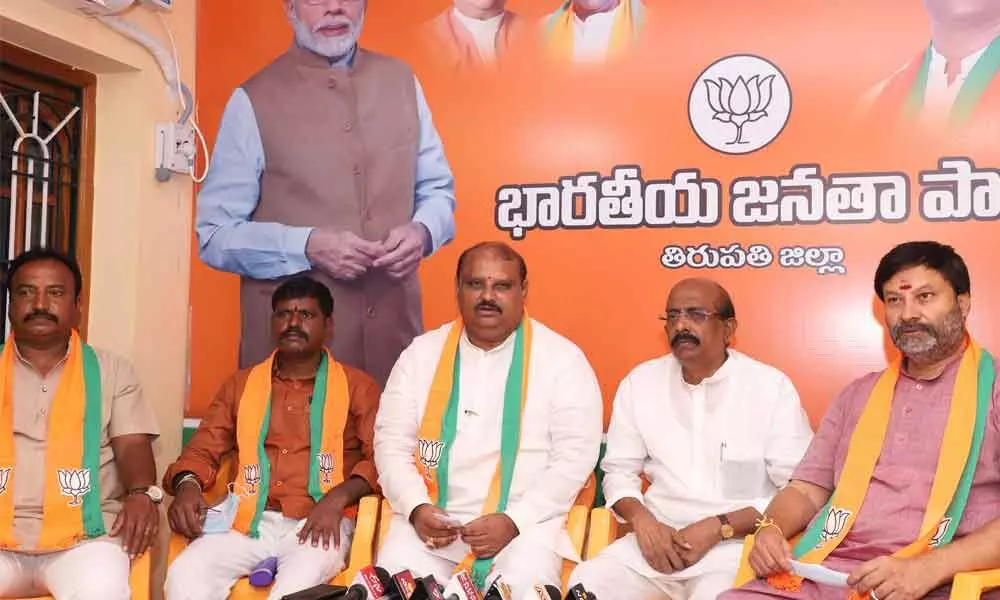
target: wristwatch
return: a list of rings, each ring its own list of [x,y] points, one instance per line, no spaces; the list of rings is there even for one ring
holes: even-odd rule
[[[721,514],[717,516],[717,517],[721,524],[720,533],[723,540],[728,540],[734,537],[735,532],[728,518],[725,514]]]
[[[153,485],[146,487],[147,486],[132,488],[128,490],[127,495],[144,494],[149,497],[153,503],[159,505],[164,500],[164,491],[158,486]]]

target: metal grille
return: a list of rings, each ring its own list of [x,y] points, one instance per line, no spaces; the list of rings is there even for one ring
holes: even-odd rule
[[[24,68],[0,55],[0,250],[3,254],[2,301],[0,320],[4,325],[3,338],[9,330],[7,311],[9,298],[6,273],[11,260],[25,250],[37,247],[50,247],[75,255],[81,169],[82,117],[83,92],[81,88]]]

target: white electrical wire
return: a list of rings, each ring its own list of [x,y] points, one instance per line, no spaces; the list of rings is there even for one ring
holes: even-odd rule
[[[157,12],[161,22],[168,35],[172,50],[172,54],[167,52],[158,40],[150,36],[134,24],[120,17],[109,15],[94,15],[96,19],[115,31],[145,47],[155,58],[169,86],[176,92],[182,115],[188,113],[189,108],[183,92],[184,88],[180,75],[180,60],[175,40],[171,29],[161,13]],[[203,173],[200,177],[196,175],[195,169],[197,150],[188,173],[197,184],[203,182],[208,173],[209,158],[207,146],[204,136],[197,124],[194,111],[191,111],[191,125],[200,143],[205,161],[205,168]]]

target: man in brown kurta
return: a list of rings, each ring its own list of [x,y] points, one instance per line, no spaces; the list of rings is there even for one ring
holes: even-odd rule
[[[420,87],[411,70],[401,61],[356,47],[365,12],[366,0],[331,0],[319,3],[286,0],[287,13],[296,33],[294,46],[235,90],[225,109],[208,175],[199,195],[196,226],[201,259],[212,267],[241,275],[241,324],[240,367],[245,368],[262,360],[271,349],[267,324],[271,291],[286,277],[305,271],[328,285],[337,301],[337,337],[328,341],[338,360],[369,373],[382,385],[399,354],[422,329],[421,294],[416,270],[421,260],[452,239],[454,232],[454,181]]]
[[[201,490],[214,486],[219,476],[231,481],[233,472],[220,472],[225,455],[239,456],[239,410],[251,369],[238,371],[222,386],[199,427],[177,461],[165,472],[164,486],[175,498],[168,513],[171,529],[194,540],[170,567],[166,587],[166,600],[198,600],[225,597],[234,583],[266,558],[278,558],[278,572],[269,596],[274,599],[329,580],[343,569],[349,551],[357,502],[362,496],[378,489],[373,454],[374,424],[380,390],[369,375],[345,365],[349,403],[343,438],[343,456],[332,456],[334,462],[343,465],[344,482],[334,487],[316,503],[308,490],[312,453],[310,434],[310,408],[325,338],[332,326],[333,299],[323,284],[302,275],[287,280],[274,292],[271,323],[277,346],[271,376],[270,422],[262,444],[271,468],[257,540],[231,529],[226,504],[208,509]],[[328,397],[325,410],[337,410]],[[232,489],[237,498],[244,490]]]

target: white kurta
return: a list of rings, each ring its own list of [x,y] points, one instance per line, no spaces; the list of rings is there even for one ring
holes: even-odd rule
[[[699,520],[751,506],[762,512],[779,489],[786,484],[811,441],[812,431],[793,384],[782,372],[731,349],[727,362],[713,375],[694,387],[683,381],[680,364],[671,354],[637,366],[622,382],[616,395],[602,468],[606,473],[603,484],[608,507],[625,498],[637,498],[662,522],[679,529]],[[731,540],[715,546],[699,563],[669,576],[657,572],[645,562],[632,535],[609,546],[604,552],[640,575],[664,584],[659,587],[676,595],[676,587],[667,583],[705,575],[726,574],[730,583],[737,570],[743,540]],[[640,477],[644,473],[651,484],[643,495]]]
[[[466,30],[474,42],[480,58],[484,62],[489,63],[496,60],[497,52],[496,38],[504,17],[504,12],[487,19],[481,20],[466,16],[454,7],[453,12],[456,19]]]
[[[923,109],[920,116],[921,120],[930,126],[941,126],[947,123],[952,108],[964,83],[972,69],[985,52],[986,47],[965,58],[960,62],[957,75],[953,81],[949,82],[947,77],[946,68],[947,62],[945,57],[932,47]]]
[[[573,17],[574,25],[573,58],[576,63],[590,63],[601,62],[605,60],[611,40],[615,19],[624,6],[620,3],[615,8],[609,11],[594,14],[585,19],[581,19],[574,13]]]
[[[986,47],[971,54],[960,61],[957,76],[949,83],[946,70],[947,60],[932,46],[927,81],[924,92],[924,102],[918,117],[922,127],[931,130],[941,130],[948,125],[952,108],[963,85],[974,67],[985,53]],[[857,109],[857,115],[867,114],[892,79],[907,68],[906,64],[891,75],[868,90],[862,98]]]
[[[603,405],[597,378],[582,351],[569,341],[533,319],[533,339],[519,449],[506,513],[525,537],[529,533],[544,546],[566,558],[577,559],[564,528],[566,516],[582,486],[595,467],[601,442]],[[458,348],[461,362],[457,432],[451,453],[447,511],[465,523],[480,516],[500,455],[502,406],[505,386],[513,352],[513,336],[493,350],[484,351],[472,345],[463,334]],[[375,457],[381,488],[397,516],[392,526],[410,527],[406,520],[415,507],[431,501],[414,461],[414,451],[431,384],[451,324],[418,336],[400,357],[391,374],[382,395],[375,428]],[[434,553],[458,563],[469,551],[461,540]]]

